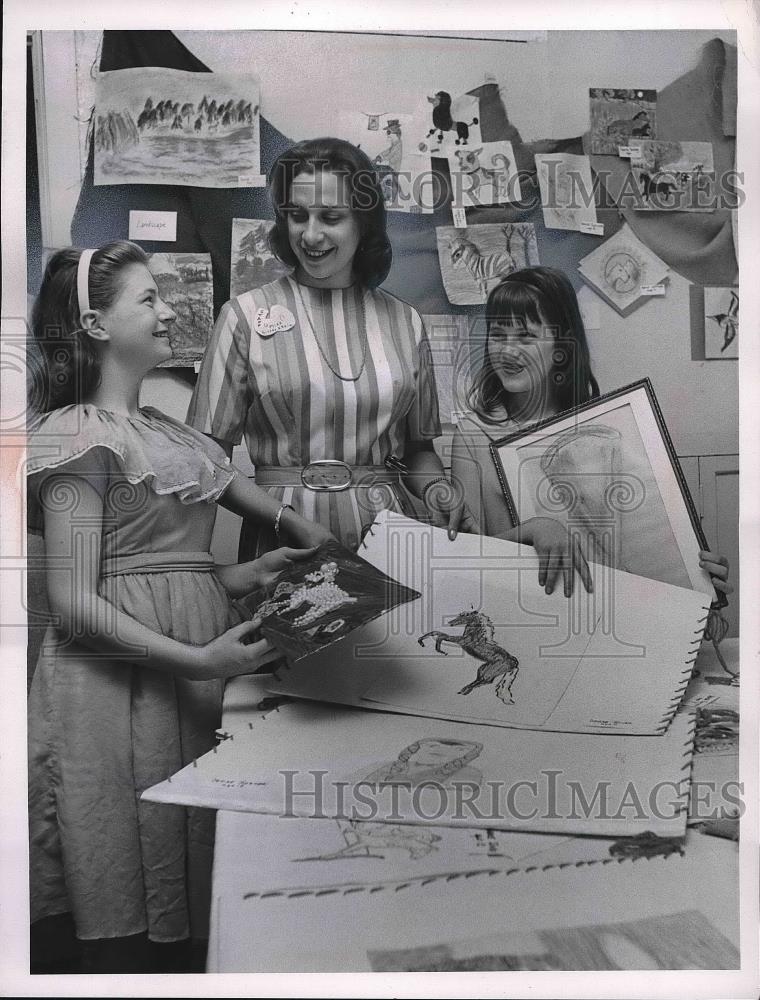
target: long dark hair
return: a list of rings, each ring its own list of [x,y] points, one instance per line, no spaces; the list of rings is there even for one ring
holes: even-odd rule
[[[503,409],[510,415],[510,398],[491,362],[488,349],[488,337],[492,323],[507,318],[528,323],[543,324],[552,331],[556,341],[551,372],[541,374],[552,378],[554,396],[561,412],[599,396],[598,384],[592,372],[588,343],[575,291],[567,276],[559,270],[548,267],[530,267],[510,273],[491,291],[486,304],[486,336],[479,368],[468,391],[468,404],[486,422],[497,424],[504,421]],[[545,386],[537,384],[533,406],[539,406],[545,401]],[[531,419],[539,419],[543,414],[536,411]]]
[[[386,233],[386,210],[376,170],[365,153],[347,141],[330,137],[322,137],[297,143],[278,157],[270,170],[268,180],[270,194],[275,214],[275,222],[269,234],[270,248],[277,258],[295,268],[297,261],[289,242],[286,210],[289,203],[291,185],[298,174],[327,170],[346,178],[349,188],[350,206],[359,224],[360,241],[353,263],[354,276],[366,287],[372,288],[381,284],[389,273],[392,261],[392,249]]]
[[[71,247],[54,252],[48,261],[39,293],[33,307],[31,324],[39,367],[37,375],[30,384],[30,406],[33,411],[44,412],[83,401],[97,386],[100,379],[100,364],[96,343],[81,327],[77,285],[78,265],[82,250]],[[90,261],[88,279],[89,302],[92,309],[105,310],[112,305],[120,291],[122,270],[132,264],[147,264],[148,258],[142,248],[128,241],[114,241],[95,251]]]

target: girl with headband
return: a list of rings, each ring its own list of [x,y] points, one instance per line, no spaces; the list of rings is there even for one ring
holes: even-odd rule
[[[206,938],[214,816],[211,811],[175,808],[140,801],[140,793],[213,747],[225,678],[254,671],[276,655],[267,642],[257,637],[258,621],[248,621],[233,600],[273,580],[290,561],[313,553],[314,548],[279,548],[256,562],[216,567],[209,552],[216,502],[271,526],[298,546],[313,546],[326,538],[327,531],[300,518],[236,472],[221,449],[202,434],[137,401],[145,374],[172,355],[167,332],[176,315],[161,298],[140,247],[117,241],[97,250],[64,249],[51,256],[33,312],[33,333],[44,362],[30,429],[27,464],[30,525],[44,528],[48,597],[55,623],[46,636],[29,695],[29,756],[31,921],[71,912],[83,949],[85,972],[160,971],[167,955]]]

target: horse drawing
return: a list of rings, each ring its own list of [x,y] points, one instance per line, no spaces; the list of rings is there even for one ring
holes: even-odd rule
[[[458,646],[471,656],[481,662],[474,680],[459,690],[459,695],[469,695],[475,688],[492,683],[500,678],[495,690],[496,696],[506,704],[515,704],[510,690],[519,671],[519,660],[493,641],[494,627],[489,617],[481,612],[473,610],[460,613],[450,620],[450,626],[464,626],[464,633],[459,636],[435,630],[429,632],[418,638],[418,643],[423,646],[426,639],[435,636],[435,650],[443,655],[449,655],[441,648],[443,642]]]

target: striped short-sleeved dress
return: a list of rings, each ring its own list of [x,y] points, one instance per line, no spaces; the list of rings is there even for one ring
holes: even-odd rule
[[[186,421],[192,426],[222,441],[236,445],[244,436],[254,467],[299,468],[319,459],[339,459],[352,466],[381,466],[391,454],[403,459],[407,442],[431,440],[441,435],[437,398],[429,348],[421,318],[414,308],[381,289],[367,289],[356,285],[338,289],[318,289],[303,285],[288,276],[234,298],[222,308],[209,343]],[[324,524],[349,548],[357,548],[363,531],[381,509],[404,510],[404,499],[397,487],[387,484],[332,493],[312,491],[303,486],[270,487],[271,492],[309,519]],[[242,530],[240,557],[246,559],[275,546],[273,532],[247,523]],[[294,325],[266,336],[256,332],[255,318],[260,309],[265,317],[283,315],[275,306],[284,307]]]

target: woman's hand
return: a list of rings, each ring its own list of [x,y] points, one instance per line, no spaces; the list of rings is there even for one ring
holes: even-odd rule
[[[450,479],[446,478],[430,481],[430,486],[423,489],[422,499],[431,521],[434,526],[447,529],[449,539],[453,541],[460,530],[466,533],[475,532],[475,523],[461,493]]]
[[[231,628],[204,646],[193,647],[193,655],[191,659],[191,668],[185,675],[193,680],[223,679],[254,672],[267,663],[279,659],[282,654],[265,639],[250,641],[257,634],[260,624],[260,618],[254,618]]]
[[[593,583],[587,561],[582,551],[579,535],[570,531],[559,522],[551,518],[538,517],[529,519],[521,524],[518,529],[518,541],[531,543],[539,556],[539,585],[545,588],[547,594],[552,594],[558,575],[562,575],[564,582],[564,596],[569,597],[573,594],[575,572],[579,575],[587,592],[593,591]]]
[[[728,595],[734,591],[734,587],[728,582],[729,570],[729,560],[724,556],[714,553],[709,550],[700,550],[699,554],[700,558],[699,566],[708,572],[712,580],[713,585],[716,590]]]

